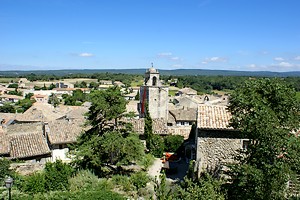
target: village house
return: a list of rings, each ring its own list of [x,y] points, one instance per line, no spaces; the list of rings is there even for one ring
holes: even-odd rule
[[[186,87],[184,88],[179,90],[176,94],[178,96],[186,95],[191,96],[197,95],[197,91],[191,88]]]
[[[231,118],[231,113],[228,111],[226,106],[208,105],[199,105],[198,110],[197,118],[196,141],[196,153],[195,157],[196,163],[195,167],[199,176],[202,171],[208,171],[218,173],[224,169],[225,164],[234,162],[234,157],[239,152],[237,151],[247,147],[248,140],[241,137],[238,131],[229,126],[229,122]]]

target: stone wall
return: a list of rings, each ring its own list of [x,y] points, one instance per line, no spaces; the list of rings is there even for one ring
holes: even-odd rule
[[[224,131],[225,132],[219,131],[214,133],[214,131],[207,131],[203,133],[197,138],[197,146],[196,163],[196,167],[199,176],[202,171],[210,171],[218,174],[220,170],[224,170],[224,165],[227,163],[234,163],[234,157],[242,147],[243,139],[233,136],[237,136],[237,133],[228,132]],[[199,132],[201,133],[201,129]],[[206,137],[203,136],[206,135]]]

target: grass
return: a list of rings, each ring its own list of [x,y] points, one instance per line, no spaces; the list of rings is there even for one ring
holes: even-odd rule
[[[297,100],[299,100],[300,102],[300,92],[296,92],[296,96]]]
[[[131,87],[138,87],[143,85],[143,79],[139,80],[135,80],[131,82]]]
[[[0,78],[0,83],[10,83],[11,81],[16,82],[20,79],[18,78]]]

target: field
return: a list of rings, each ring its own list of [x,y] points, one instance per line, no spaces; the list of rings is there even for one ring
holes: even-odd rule
[[[16,82],[20,79],[18,78],[0,78],[0,83],[5,83]]]

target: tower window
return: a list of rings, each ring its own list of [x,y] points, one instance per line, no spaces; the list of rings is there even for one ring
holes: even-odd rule
[[[155,77],[153,77],[152,82],[152,86],[156,86],[157,84],[157,78]]]

